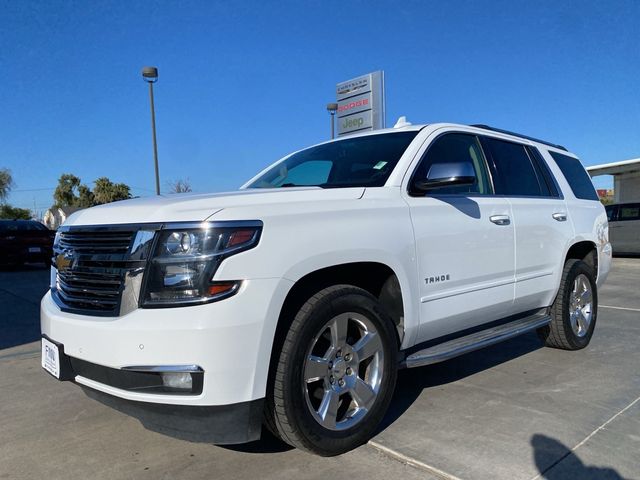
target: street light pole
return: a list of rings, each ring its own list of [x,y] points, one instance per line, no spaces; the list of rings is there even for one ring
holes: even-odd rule
[[[153,84],[158,80],[158,71],[156,67],[143,67],[142,74],[143,78],[149,85],[149,90],[151,114],[152,137],[153,143],[154,162],[155,174],[156,194],[160,196],[159,168],[158,164],[157,143],[156,136],[155,113],[154,103]]]
[[[327,110],[330,114],[331,130],[331,139],[335,139],[335,126],[334,117],[336,113],[338,108],[338,104],[336,103],[330,103],[326,106]]]

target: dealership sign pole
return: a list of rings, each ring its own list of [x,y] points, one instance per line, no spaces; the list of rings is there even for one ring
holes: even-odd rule
[[[363,131],[385,128],[384,71],[377,71],[337,84],[336,89],[336,98],[338,105],[337,113],[338,121],[338,136]]]

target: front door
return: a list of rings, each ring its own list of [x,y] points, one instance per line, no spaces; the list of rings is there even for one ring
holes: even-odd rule
[[[421,342],[479,325],[509,315],[512,309],[514,289],[514,228],[510,204],[506,199],[494,196],[484,156],[476,135],[461,133],[447,133],[436,138],[428,147],[411,179],[407,198],[415,234],[420,300],[420,327],[416,341]],[[471,163],[476,177],[473,185],[438,188],[426,192],[414,190],[411,186],[416,180],[426,178],[433,165],[446,163]]]

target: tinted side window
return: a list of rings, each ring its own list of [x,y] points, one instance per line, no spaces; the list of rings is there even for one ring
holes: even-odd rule
[[[411,184],[418,179],[426,179],[431,167],[435,164],[458,163],[470,163],[473,167],[476,178],[474,184],[439,188],[431,190],[429,194],[439,195],[444,194],[491,194],[491,189],[485,161],[479,141],[475,135],[456,133],[450,133],[437,138],[429,147],[413,175]],[[412,190],[410,194],[422,197],[425,193]]]
[[[559,189],[551,171],[550,171],[549,167],[537,148],[529,146],[527,146],[526,149],[532,160],[542,187],[544,192],[546,189],[545,195],[548,195],[552,197],[560,197]]]
[[[495,188],[497,194],[514,196],[541,196],[543,193],[534,167],[523,145],[491,138],[483,137],[482,142],[491,157],[495,172],[494,179]]]
[[[549,152],[562,172],[570,186],[576,198],[588,200],[599,200],[597,194],[589,176],[578,159],[555,152]]]
[[[636,220],[640,220],[640,204],[626,204],[622,205],[619,205],[619,211],[617,220],[622,221]]]

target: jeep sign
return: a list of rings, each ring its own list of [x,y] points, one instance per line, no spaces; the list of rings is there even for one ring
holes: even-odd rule
[[[359,131],[380,129],[385,127],[384,73],[383,71],[378,71],[337,84],[336,89],[336,97],[338,105],[337,115],[338,127],[338,136]]]

